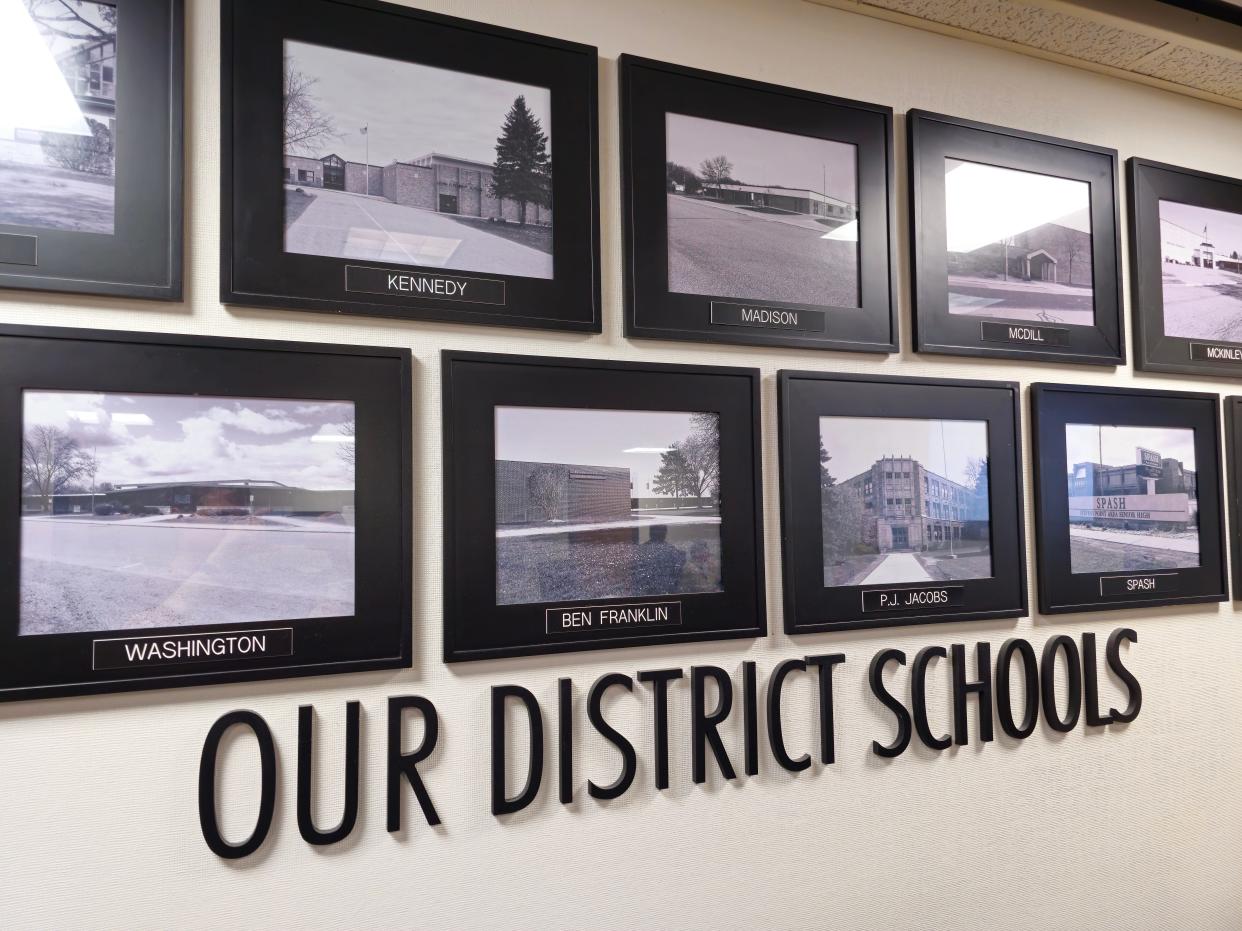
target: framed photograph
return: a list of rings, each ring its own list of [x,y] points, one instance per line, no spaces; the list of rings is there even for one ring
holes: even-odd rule
[[[1219,400],[1215,394],[1044,384],[1031,386],[1031,397],[1040,611],[1054,613],[1221,601],[1227,597],[1220,463]]]
[[[405,350],[0,326],[0,479],[0,565],[0,700],[32,698],[403,667],[411,662],[411,362]]]
[[[178,301],[182,297],[183,0],[9,0],[0,18],[6,38],[4,54],[7,90],[0,116],[0,287]]]
[[[1242,181],[1131,157],[1127,163],[1130,200],[1130,228],[1133,322],[1138,369],[1181,374],[1237,377],[1242,374]]]
[[[781,370],[778,376],[782,529],[786,632],[792,634],[831,630],[1021,616],[1027,611],[1018,384]]]
[[[916,350],[926,352],[1110,365],[1123,364],[1117,188],[1117,156],[1114,150],[912,109],[907,115],[911,186],[911,224]]]
[[[626,646],[762,636],[766,631],[761,499],[759,372],[755,369],[646,364],[444,351],[442,358],[444,419],[444,658],[446,662]]]
[[[891,109],[625,55],[620,58],[621,119],[625,268],[625,333],[634,337],[878,352],[897,350],[895,267],[892,252],[894,205]]]
[[[1242,476],[1242,410],[1242,396],[1232,396],[1225,399],[1225,412],[1227,487],[1231,520],[1231,545],[1233,596],[1236,601],[1242,588],[1242,547],[1238,542],[1242,537]]]
[[[222,300],[227,303],[413,319],[600,332],[599,291],[597,49],[371,0],[223,0]]]

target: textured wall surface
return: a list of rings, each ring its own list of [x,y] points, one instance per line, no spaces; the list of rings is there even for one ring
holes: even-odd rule
[[[0,297],[0,321],[410,347],[416,360],[415,663],[395,672],[0,706],[0,862],[4,928],[409,927],[466,928],[1169,928],[1242,928],[1242,746],[1231,729],[1242,714],[1242,629],[1231,605],[1023,619],[787,638],[781,631],[774,374],[781,367],[939,376],[1125,384],[1230,391],[1230,382],[1145,376],[1122,370],[901,355],[887,357],[626,341],[622,336],[615,58],[623,51],[909,109],[919,107],[1076,139],[1223,174],[1242,174],[1242,116],[1231,110],[1043,61],[795,1],[436,0],[434,9],[600,46],[604,333],[588,337],[222,307],[218,302],[218,10],[213,0],[188,0],[187,299],[176,306],[7,293]],[[760,366],[764,373],[764,451],[769,637],[756,640],[445,666],[441,662],[439,350],[443,348]],[[638,781],[626,796],[606,804],[587,798],[584,784],[615,779],[618,755],[578,717],[577,803],[562,808],[550,777],[535,805],[501,824],[488,809],[488,686],[524,683],[553,711],[557,676],[573,676],[580,701],[601,673],[711,663],[735,673],[747,658],[759,662],[761,681],[782,658],[834,651],[848,656],[837,672],[837,763],[791,776],[764,755],[757,778],[691,784],[686,682],[671,689],[672,785],[663,794],[652,789],[650,693],[608,701],[606,713],[641,748]],[[1126,624],[1140,634],[1126,659],[1145,689],[1143,713],[1130,725],[1055,734],[1042,725],[1031,738],[878,759],[867,748],[891,735],[891,718],[866,690],[866,663],[882,645],[904,648],[1027,637],[1038,647],[1057,633],[1107,632]],[[195,792],[201,740],[217,716],[236,707],[260,711],[276,734],[281,762],[276,824],[262,852],[237,864],[218,861],[199,839]],[[414,819],[398,837],[384,832],[384,700],[408,692],[430,696],[442,712],[441,746],[423,770],[445,824],[433,830]],[[354,836],[333,848],[311,849],[300,840],[294,818],[297,705],[312,702],[319,713],[320,825],[339,818],[344,705],[349,698],[363,701],[363,804]],[[239,839],[252,823],[257,756],[251,740],[238,738],[225,751],[221,789],[225,831]],[[789,682],[787,739],[796,752],[809,744],[812,697],[803,679]],[[905,200],[900,196],[902,343],[910,345]],[[932,670],[934,724],[948,727],[948,668]],[[1123,701],[1117,682],[1101,681],[1104,706]],[[724,735],[740,761],[740,728]]]

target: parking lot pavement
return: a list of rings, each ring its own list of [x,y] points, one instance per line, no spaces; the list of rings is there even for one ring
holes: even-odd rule
[[[1094,322],[1094,297],[1091,289],[1037,282],[1027,282],[957,276],[949,276],[949,308],[951,313],[1011,320],[1091,326]]]
[[[810,229],[763,214],[742,212],[671,194],[668,198],[669,286],[670,291],[748,300],[849,307],[858,306],[857,243],[823,238],[831,228]]]
[[[1163,267],[1163,305],[1165,333],[1170,336],[1227,341],[1242,341],[1242,276],[1220,270],[1166,263]]]
[[[551,278],[553,256],[429,210],[395,204],[379,198],[320,189],[310,194],[312,200],[285,231],[285,249],[289,252],[463,271]]]
[[[169,529],[166,525],[126,526],[25,519],[21,525],[21,633],[50,633],[68,630],[107,630],[284,620],[353,614],[354,598],[354,535],[280,530],[240,533],[224,528]]]

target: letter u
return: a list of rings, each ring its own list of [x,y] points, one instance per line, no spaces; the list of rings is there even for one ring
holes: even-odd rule
[[[321,831],[315,826],[311,809],[313,778],[313,746],[314,712],[313,705],[304,705],[299,708],[297,782],[297,820],[300,833],[307,843],[318,846],[330,845],[348,837],[355,825],[358,813],[360,702],[351,700],[347,705],[344,810],[341,822],[333,829]]]

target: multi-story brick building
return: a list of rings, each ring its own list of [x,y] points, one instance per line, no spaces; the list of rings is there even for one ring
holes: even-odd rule
[[[501,525],[561,521],[571,522],[623,520],[631,517],[631,474],[627,468],[506,460],[497,460],[496,465],[496,524]]]
[[[836,485],[860,499],[863,510],[863,543],[873,545],[881,552],[947,548],[963,541],[988,541],[988,503],[985,495],[930,471],[911,457],[887,457],[877,461],[866,471]]]
[[[451,215],[518,222],[523,217],[521,204],[507,198],[499,200],[491,194],[492,166],[486,163],[433,152],[408,161],[396,160],[383,166],[353,162],[331,153],[318,158],[286,154],[284,161],[284,181],[291,185],[382,197],[394,203]],[[526,206],[526,223],[546,226],[552,223],[552,209],[529,202]]]

